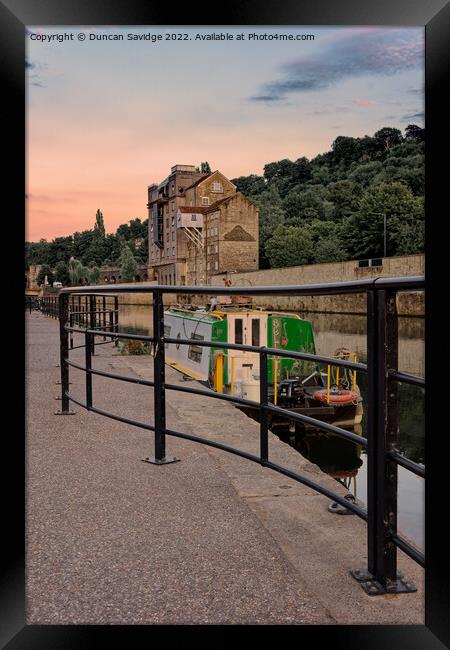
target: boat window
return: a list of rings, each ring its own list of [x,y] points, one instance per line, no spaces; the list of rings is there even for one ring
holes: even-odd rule
[[[235,321],[235,344],[242,344],[243,342],[243,319],[241,318],[236,318]]]
[[[188,352],[188,358],[195,362],[200,363],[201,361],[203,349],[201,346],[191,345],[190,344]],[[205,336],[193,333],[190,338],[192,339],[199,340],[203,341]]]
[[[252,346],[260,346],[260,320],[258,319],[252,319]]]

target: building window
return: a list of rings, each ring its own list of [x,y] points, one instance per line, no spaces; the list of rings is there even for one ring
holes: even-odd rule
[[[211,263],[209,261],[207,264],[207,268],[209,271],[211,267]]]
[[[165,254],[163,249],[161,252],[161,257],[164,258]]]
[[[201,361],[203,349],[201,346],[191,345],[188,352],[188,358],[197,363],[200,363]],[[194,333],[191,335],[191,339],[203,341],[205,336]]]
[[[196,214],[192,214],[191,217],[191,221],[195,221],[197,220],[197,216]]]
[[[206,206],[209,205],[209,197],[201,197],[201,204]]]
[[[170,225],[174,226],[175,224],[175,217],[172,217],[172,224]]]
[[[212,186],[211,191],[216,192],[222,193],[223,192],[223,188],[221,183],[218,181],[214,181],[212,184]]]
[[[214,267],[216,271],[218,268],[218,262],[216,261]]]
[[[175,239],[175,232],[172,232],[172,241],[176,240]]]
[[[172,250],[172,255],[174,258],[175,254],[175,248],[173,245]]]
[[[172,201],[172,212],[175,211],[175,201]]]

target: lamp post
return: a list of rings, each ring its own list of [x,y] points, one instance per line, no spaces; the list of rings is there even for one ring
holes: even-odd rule
[[[371,214],[379,216],[383,216],[384,232],[384,255],[382,256],[386,257],[387,247],[387,218],[385,213],[372,212]]]

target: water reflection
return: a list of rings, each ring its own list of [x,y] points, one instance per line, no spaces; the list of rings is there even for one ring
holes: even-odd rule
[[[311,429],[304,432],[293,434],[280,434],[280,438],[292,446],[300,453],[311,462],[317,465],[322,471],[339,480],[356,477],[358,470],[363,464],[361,457],[362,447],[331,433]]]

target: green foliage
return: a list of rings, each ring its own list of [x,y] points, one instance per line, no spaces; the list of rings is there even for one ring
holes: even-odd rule
[[[406,140],[410,140],[418,142],[425,142],[425,129],[421,128],[416,125],[409,124],[405,129],[405,136]]]
[[[88,269],[82,265],[80,261],[72,257],[69,261],[68,267],[69,273],[70,282],[71,286],[79,286],[83,284],[87,283]]]
[[[309,263],[313,257],[313,244],[311,235],[306,228],[298,228],[291,226],[287,227],[283,225],[280,225],[275,228],[271,237],[266,243],[265,251],[272,267],[276,268],[280,267],[301,265]]]
[[[99,283],[100,277],[100,269],[96,266],[94,266],[87,269],[87,276],[88,282],[90,285],[94,285]]]
[[[407,125],[404,137],[398,129],[387,127],[380,129],[372,136],[358,138],[338,136],[332,144],[331,151],[320,154],[310,161],[303,157],[293,161],[285,159],[265,164],[263,178],[256,174],[232,180],[240,191],[254,202],[260,209],[260,268],[267,268],[270,264],[280,266],[282,255],[273,250],[274,242],[280,239],[280,233],[274,238],[277,225],[309,230],[314,239],[314,249],[310,261],[321,262],[383,255],[383,217],[369,217],[369,212],[387,213],[388,256],[423,252],[424,246],[423,200],[424,190],[424,145],[425,131],[415,125]],[[317,238],[317,223],[323,221],[327,229]],[[340,227],[331,230],[330,222]],[[285,257],[297,257],[286,253]]]
[[[256,204],[259,209],[259,260],[261,268],[268,268],[270,263],[266,255],[266,243],[271,236],[275,228],[279,225],[284,223],[285,218],[285,214],[280,196],[275,185],[271,185],[268,189],[258,196],[253,196],[249,198]]]
[[[43,264],[37,276],[36,281],[39,287],[45,282],[45,278],[47,275],[47,282],[51,287],[54,281],[55,281],[55,277],[53,273],[51,268],[47,264]]]
[[[237,190],[247,196],[255,195],[260,194],[266,189],[266,183],[264,177],[253,174],[248,176],[243,176],[235,178],[230,181],[236,186]]]
[[[128,243],[124,242],[123,244],[119,261],[120,267],[120,271],[122,278],[123,282],[130,282],[134,281],[136,275],[138,270],[138,265],[131,249]]]
[[[415,197],[410,188],[399,182],[379,184],[368,189],[361,198],[359,210],[349,218],[347,223],[351,233],[349,240],[349,248],[352,256],[358,258],[383,256],[384,220],[383,215],[386,214],[387,250],[388,256],[393,254],[417,253],[422,251],[423,239],[421,235],[424,229],[417,224],[424,221],[424,207],[422,197]],[[413,233],[415,237],[408,244],[408,239]]]
[[[98,233],[100,236],[104,238],[106,233],[105,232],[104,220],[102,212],[98,209],[96,213],[96,218],[95,216],[96,221],[94,227],[94,233]]]
[[[57,274],[57,279],[65,285],[69,283],[73,286],[84,284],[95,284],[100,280],[100,266],[118,266],[124,241],[128,241],[134,252],[134,256],[140,264],[146,264],[148,257],[148,219],[142,221],[138,218],[130,220],[128,224],[121,224],[115,233],[106,234],[102,211],[96,210],[94,229],[77,232],[70,236],[55,238],[51,243],[42,238],[39,242],[25,242],[25,270],[32,265],[45,265]]]
[[[212,173],[211,168],[208,162],[202,162],[200,166],[200,171],[205,174],[210,174]]]
[[[383,127],[372,136],[354,137],[338,136],[331,145],[331,150],[316,156],[311,161],[302,155],[294,161],[287,159],[266,163],[263,175],[241,176],[232,180],[236,187],[259,208],[259,268],[301,263],[300,258],[312,263],[377,256],[383,255],[383,217],[373,216],[373,212],[387,214],[388,252],[389,256],[424,252],[424,216],[423,201],[425,180],[424,169],[425,130],[415,125],[408,125],[403,135],[397,128]],[[118,227],[116,233],[106,234],[103,213],[97,209],[93,229],[75,233],[71,236],[25,243],[25,268],[35,264],[45,265],[54,271],[60,262],[68,264],[71,284],[96,283],[92,269],[103,265],[120,266],[124,281],[132,281],[137,273],[137,265],[148,261],[148,220],[132,219]],[[204,161],[198,169],[209,174],[211,166]],[[287,244],[284,251],[274,250],[281,241]],[[294,238],[292,245],[285,241],[288,233]],[[308,242],[312,238],[313,248],[308,252]]]
[[[56,265],[55,270],[55,277],[56,281],[61,282],[65,286],[69,285],[70,281],[70,277],[68,264],[64,261],[60,260]]]
[[[374,134],[374,139],[379,142],[381,147],[385,150],[389,149],[396,145],[400,144],[403,140],[402,136],[401,131],[395,128],[388,127],[384,127],[378,131]]]

